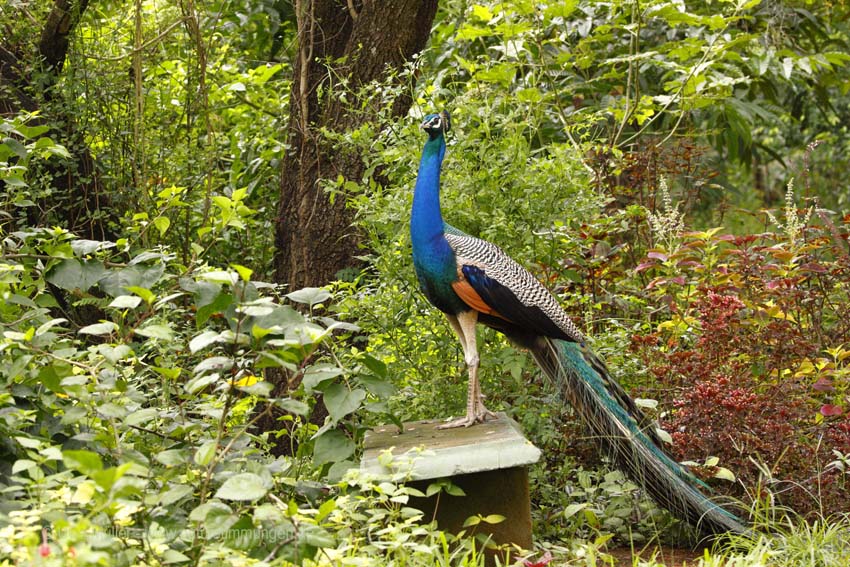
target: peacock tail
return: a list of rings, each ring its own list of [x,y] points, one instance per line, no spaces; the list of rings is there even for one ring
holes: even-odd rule
[[[740,519],[706,496],[702,490],[709,488],[666,453],[656,432],[654,421],[648,420],[634,402],[612,378],[602,362],[584,346],[574,342],[541,337],[530,351],[536,362],[555,385],[564,401],[568,401],[617,467],[650,494],[652,498],[676,516],[697,528],[701,533],[716,534],[728,532],[743,533],[749,529]]]

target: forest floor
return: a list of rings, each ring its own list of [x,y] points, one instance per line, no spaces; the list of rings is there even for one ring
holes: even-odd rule
[[[654,557],[656,562],[667,567],[692,567],[697,565],[699,558],[703,557],[703,549],[685,549],[662,546],[655,546],[644,549],[617,548],[606,551],[615,558],[615,565],[619,567],[625,567],[633,565],[633,559],[636,555],[646,560],[648,560]]]

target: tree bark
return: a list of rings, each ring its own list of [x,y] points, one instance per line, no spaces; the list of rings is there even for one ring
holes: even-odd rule
[[[357,266],[358,237],[352,225],[353,214],[342,197],[332,201],[320,184],[322,180],[334,180],[341,176],[347,180],[360,181],[365,168],[361,156],[334,147],[320,134],[323,129],[341,133],[352,130],[377,119],[376,113],[369,113],[370,101],[361,91],[370,83],[390,77],[425,46],[436,11],[438,0],[396,0],[355,2],[340,0],[298,0],[296,10],[300,43],[290,100],[288,131],[289,150],[283,164],[276,230],[275,268],[277,281],[288,284],[291,289],[323,285],[335,279],[340,270]],[[332,80],[343,83],[352,96],[343,101],[331,93]],[[393,102],[392,114],[398,116],[407,112],[411,102],[406,96]]]

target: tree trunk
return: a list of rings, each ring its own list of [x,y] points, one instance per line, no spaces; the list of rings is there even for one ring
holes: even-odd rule
[[[365,169],[361,156],[331,146],[321,133],[323,129],[342,133],[376,120],[376,114],[368,112],[372,102],[361,92],[366,85],[391,76],[425,46],[437,7],[437,0],[390,0],[382,1],[298,0],[296,10],[300,43],[290,101],[288,132],[289,150],[284,161],[276,227],[275,279],[295,289],[307,286],[321,286],[335,279],[340,270],[357,266],[358,237],[352,225],[352,214],[343,197],[332,201],[320,185],[321,180],[335,180],[340,177],[359,182]],[[344,102],[330,92],[331,79],[353,94]],[[411,102],[406,96],[393,102],[392,113],[397,116],[406,112]]]

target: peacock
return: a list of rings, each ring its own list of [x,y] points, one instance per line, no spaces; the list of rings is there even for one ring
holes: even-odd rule
[[[504,334],[515,344],[528,350],[544,372],[554,383],[563,399],[570,403],[613,462],[642,487],[660,504],[704,534],[741,533],[748,530],[746,523],[708,498],[702,491],[708,487],[666,453],[654,422],[645,415],[627,393],[611,376],[604,363],[588,348],[585,338],[549,291],[530,273],[494,244],[466,234],[443,221],[440,202],[440,173],[446,150],[445,136],[451,126],[449,113],[427,115],[421,125],[428,137],[423,150],[414,192],[410,224],[414,268],[421,289],[429,302],[445,314],[462,347],[469,375],[466,416],[441,424],[440,428],[468,427],[495,417],[484,405],[478,374],[480,360],[476,342],[476,324],[481,323]]]

